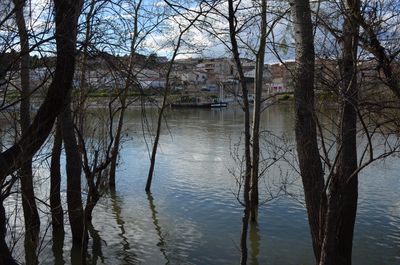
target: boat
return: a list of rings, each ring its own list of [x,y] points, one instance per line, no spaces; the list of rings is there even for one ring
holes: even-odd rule
[[[171,103],[171,107],[176,108],[210,108],[213,103],[201,103],[181,102]]]
[[[200,97],[194,97],[183,96],[180,100],[171,104],[171,107],[178,108],[210,108],[212,103],[212,102],[202,100]]]
[[[210,107],[213,108],[220,108],[227,107],[228,103],[227,102],[217,101],[218,102],[211,103]]]

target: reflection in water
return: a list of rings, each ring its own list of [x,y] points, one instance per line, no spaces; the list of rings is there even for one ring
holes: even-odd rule
[[[224,110],[172,110],[168,120],[170,131],[164,131],[157,172],[161,175],[153,192],[157,193],[152,207],[143,190],[145,183],[143,176],[148,173],[147,147],[141,136],[141,111],[134,109],[128,112],[126,131],[133,137],[127,140],[121,152],[122,165],[119,172],[118,196],[113,193],[109,196],[103,197],[95,211],[95,226],[103,239],[107,241],[108,247],[102,242],[102,251],[107,265],[128,265],[132,264],[155,265],[166,263],[166,255],[170,264],[211,264],[215,265],[238,264],[239,255],[238,242],[242,208],[235,200],[232,190],[236,190],[235,180],[227,172],[233,163],[230,154],[232,143],[241,137],[243,113],[240,109],[228,108]],[[364,172],[360,182],[360,201],[354,240],[354,265],[399,264],[400,256],[400,208],[398,191],[400,166],[396,159],[389,159],[384,164],[374,164]],[[303,206],[291,198],[283,197],[259,208],[258,227],[249,226],[248,237],[248,264],[312,264],[314,260],[306,212]],[[275,135],[287,134],[290,140],[294,140],[292,110],[286,105],[276,105],[265,111],[262,119],[264,127]],[[64,259],[62,253],[63,239],[53,245],[54,259],[45,260],[40,256],[43,265],[69,265],[69,249],[65,248]],[[20,253],[19,262],[23,262],[23,237],[14,253]],[[301,180],[293,185],[294,194],[301,198]],[[12,197],[8,202],[7,211],[16,211],[14,205],[16,199]],[[71,245],[71,234],[67,228],[64,243],[66,247]],[[51,251],[51,244],[43,244],[48,247],[44,255]],[[277,179],[271,178],[274,185],[282,183]],[[102,263],[98,254],[97,265]],[[12,239],[19,235],[17,230]],[[282,165],[283,171],[287,165]],[[64,180],[62,190],[66,185]]]
[[[116,196],[116,191],[112,189],[111,190],[110,192],[112,204],[112,210],[114,214],[116,222],[121,232],[117,234],[122,240],[122,251],[123,261],[127,264],[137,264],[138,262],[136,254],[132,253],[131,252],[131,248],[127,237],[125,236],[126,232],[124,226],[125,223],[121,215],[121,205],[120,207],[121,202],[119,198]]]
[[[97,263],[98,258],[100,258],[102,263],[104,263],[104,257],[102,251],[102,240],[100,236],[98,231],[94,228],[92,224],[89,224],[88,231],[93,241],[92,248],[92,252],[91,263],[92,265],[96,265]]]
[[[52,239],[53,239],[52,249],[54,257],[54,264],[57,265],[64,265],[65,263],[64,258],[63,260],[63,255],[64,235],[64,230],[62,229],[58,230],[53,230],[52,236],[53,235]]]
[[[251,260],[250,264],[253,265],[257,265],[259,264],[258,260],[258,256],[260,251],[260,236],[259,229],[257,223],[253,222],[250,222],[250,235],[249,235],[251,247]]]
[[[247,244],[248,230],[249,216],[249,212],[248,207],[245,207],[242,219],[241,229],[240,240],[240,250],[241,254],[240,259],[240,264],[247,264],[248,256],[248,249]]]
[[[157,216],[157,212],[156,208],[154,204],[154,200],[152,195],[149,191],[147,194],[147,197],[150,205],[150,207],[152,214],[152,218],[155,229],[159,238],[159,243],[158,241],[157,245],[159,248],[166,261],[165,265],[166,264],[170,264],[166,251],[166,243],[162,234],[161,226],[160,225]]]

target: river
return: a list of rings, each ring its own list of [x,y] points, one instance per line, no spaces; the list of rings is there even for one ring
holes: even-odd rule
[[[147,196],[144,190],[149,164],[148,149],[143,137],[140,110],[132,110],[128,112],[126,136],[122,149],[115,193],[106,193],[95,208],[93,221],[96,237],[89,250],[93,264],[150,264],[238,264],[240,255],[239,244],[242,213],[243,209],[236,197],[238,189],[235,178],[230,172],[237,168],[232,156],[235,144],[239,141],[243,125],[243,112],[238,108],[230,107],[226,109],[188,109],[170,110],[167,115],[168,127],[164,124],[154,177],[151,196]],[[298,177],[287,164],[278,162],[268,170],[261,182],[261,201],[268,200],[259,207],[259,223],[250,227],[249,244],[249,264],[290,265],[313,264],[313,256],[305,209],[302,203],[301,186]],[[400,165],[398,158],[390,158],[382,162],[376,163],[364,170],[360,175],[358,212],[355,229],[353,261],[355,265],[400,264],[400,180],[399,175]],[[293,147],[294,130],[293,111],[288,103],[271,107],[263,113],[263,129],[271,132],[265,136],[279,145],[279,136],[285,135],[286,145]],[[55,264],[50,242],[44,244],[40,257],[41,264]],[[63,257],[58,257],[57,264],[69,263],[70,235],[66,234]],[[284,184],[292,196],[281,196],[279,190]],[[154,121],[148,113],[149,123]],[[269,200],[272,193],[277,198]],[[50,238],[50,231],[44,241]]]

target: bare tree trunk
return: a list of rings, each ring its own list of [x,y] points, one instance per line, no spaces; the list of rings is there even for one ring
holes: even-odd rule
[[[259,202],[259,190],[258,192],[259,170],[260,145],[259,141],[261,109],[261,102],[263,82],[264,61],[267,32],[267,20],[266,16],[267,6],[267,0],[261,0],[261,9],[260,16],[261,14],[260,29],[260,40],[256,62],[255,84],[254,87],[255,93],[253,114],[252,147],[252,162],[251,185],[251,195],[250,193],[251,201],[251,209],[250,218],[252,222],[257,222],[257,213],[256,213]]]
[[[323,242],[320,265],[332,265],[336,264],[351,265],[353,234],[357,209],[358,187],[358,175],[353,173],[357,171],[357,118],[358,96],[357,71],[357,53],[359,28],[355,19],[356,10],[359,10],[360,4],[359,0],[348,0],[344,2],[344,17],[343,36],[342,59],[341,69],[343,80],[341,90],[343,97],[341,105],[340,125],[338,135],[338,146],[340,147],[335,174],[332,180],[329,184],[329,194],[328,198],[325,234],[325,238]]]
[[[32,157],[43,144],[52,130],[54,122],[59,113],[64,109],[66,96],[71,89],[75,64],[75,55],[76,33],[77,15],[79,14],[82,2],[81,0],[66,1],[54,0],[55,4],[57,55],[56,69],[53,80],[49,87],[48,91],[44,100],[26,134],[23,134],[18,142],[0,154],[0,181],[3,181],[10,174],[21,167],[27,157]]]
[[[313,28],[311,20],[311,14],[310,5],[308,0],[294,0],[292,10],[295,21],[296,65],[294,84],[295,108],[295,131],[298,157],[306,204],[310,229],[312,237],[313,247],[317,263],[319,264],[323,233],[321,229],[323,228],[324,212],[326,201],[324,190],[324,177],[318,147],[315,117],[314,98],[314,65],[315,55],[314,51]]]
[[[118,122],[117,130],[115,135],[113,148],[111,152],[110,172],[109,179],[109,184],[110,188],[114,189],[115,187],[115,181],[117,162],[121,137],[122,130],[124,122],[124,119],[126,107],[126,100],[128,93],[129,86],[127,83],[125,86],[124,92],[121,99],[121,109],[119,117]],[[130,70],[131,72],[131,66],[130,68],[129,66]]]
[[[251,138],[250,127],[250,116],[248,94],[249,96],[248,89],[246,83],[243,69],[240,58],[238,46],[236,38],[235,15],[233,4],[233,0],[228,0],[229,16],[228,18],[229,22],[229,27],[230,37],[232,48],[231,50],[233,54],[234,59],[239,76],[239,80],[242,89],[243,103],[244,116],[245,120],[244,124],[245,138],[245,173],[244,180],[245,178],[244,197],[244,201],[246,205],[249,204],[250,199],[248,198],[246,199],[250,190],[251,166],[251,155],[250,142]]]
[[[69,104],[64,113],[62,119],[62,134],[64,142],[66,157],[67,188],[67,196],[68,212],[72,235],[73,244],[83,244],[85,239],[84,226],[84,219],[81,192],[81,176],[82,166],[81,155],[79,151],[75,134],[71,108]],[[68,99],[70,101],[70,95]]]
[[[201,12],[192,20],[191,20],[188,26],[182,30],[180,32],[177,42],[176,46],[167,70],[166,78],[165,91],[164,91],[162,104],[159,110],[158,116],[156,133],[153,145],[150,161],[150,166],[147,180],[145,190],[146,192],[150,192],[151,185],[153,177],[154,172],[155,162],[157,151],[161,130],[163,116],[165,110],[167,106],[167,100],[171,90],[170,85],[170,76],[173,66],[176,57],[180,48],[182,38],[185,33],[195,22],[200,16]]]
[[[111,156],[110,170],[109,183],[110,188],[115,189],[115,179],[117,163],[118,156],[124,119],[126,107],[126,101],[128,96],[128,92],[130,87],[132,83],[133,75],[132,77],[133,65],[133,60],[136,52],[136,48],[138,36],[138,27],[139,11],[141,6],[142,0],[140,0],[135,7],[134,26],[133,38],[132,38],[127,77],[125,81],[125,85],[123,93],[121,99],[121,107],[116,134],[114,139],[114,143]]]
[[[40,225],[40,220],[36,204],[33,184],[32,161],[29,157],[24,162],[19,171],[21,178],[22,202],[25,225],[25,246],[26,264],[36,264],[38,263],[36,251],[39,241]],[[30,67],[29,42],[24,15],[24,10],[25,0],[14,0],[16,20],[20,40],[21,54],[20,66],[21,88],[20,118],[21,130],[22,134],[27,134],[30,123],[30,75],[29,71]]]
[[[56,124],[56,129],[53,146],[51,159],[50,174],[50,204],[52,216],[52,222],[53,234],[57,230],[64,233],[63,210],[62,206],[60,193],[61,183],[60,160],[62,147],[62,139],[61,124],[61,120],[58,120]]]
[[[63,109],[66,95],[71,88],[75,64],[75,50],[77,27],[77,17],[81,9],[82,1],[78,0],[68,1],[54,0],[55,6],[56,41],[57,47],[57,58],[55,74],[46,96],[33,121],[26,133],[22,135],[18,142],[0,154],[0,182],[4,181],[8,175],[21,167],[27,159],[31,159],[47,138],[50,133],[56,118]],[[15,264],[5,241],[6,228],[4,208],[1,204],[0,209],[1,214],[0,219],[0,261],[4,261],[7,264]],[[0,202],[3,203],[4,197]]]
[[[250,119],[248,95],[248,91],[242,66],[240,58],[238,46],[236,38],[235,11],[233,4],[233,0],[228,0],[228,10],[229,14],[228,18],[229,26],[229,31],[230,39],[232,47],[231,51],[232,51],[236,66],[239,76],[239,80],[242,88],[243,104],[244,115],[245,121],[244,120],[245,142],[245,168],[243,194],[244,208],[244,214],[242,220],[241,243],[240,242],[241,254],[241,259],[240,264],[245,265],[247,262],[247,236],[248,226],[250,215],[251,209],[250,196],[251,174],[251,151],[250,142],[251,138],[250,127]]]
[[[157,126],[156,133],[154,141],[150,160],[150,164],[148,176],[145,189],[146,192],[150,192],[153,176],[157,151],[161,130],[162,122],[164,111],[166,107],[166,100],[168,96],[168,92],[166,87],[166,90],[164,94],[162,105],[158,113]]]
[[[94,171],[97,169],[98,157],[98,153],[96,150],[94,156],[93,172],[88,172],[86,173],[86,177],[88,185],[88,192],[85,209],[84,213],[85,215],[85,233],[87,233],[88,229],[91,224],[92,218],[92,214],[93,210],[97,203],[100,198],[100,195],[98,189],[98,185],[96,185],[95,180],[96,174],[99,174],[98,179],[102,176],[100,176],[101,172],[97,173]]]

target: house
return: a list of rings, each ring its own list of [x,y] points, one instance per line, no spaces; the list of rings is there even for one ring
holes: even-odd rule
[[[293,75],[295,67],[295,61],[287,61],[283,63],[278,63],[272,64],[268,66],[269,77],[268,84],[267,93],[270,94],[284,93],[293,92]]]

